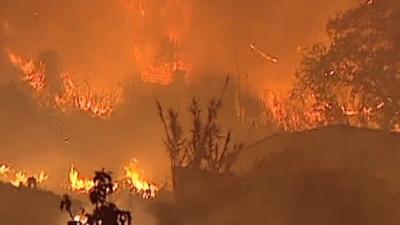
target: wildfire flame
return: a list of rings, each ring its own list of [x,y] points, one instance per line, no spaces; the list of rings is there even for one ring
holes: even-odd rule
[[[3,177],[7,177],[8,174],[11,168],[5,164],[0,164],[0,176]]]
[[[154,198],[159,190],[159,188],[155,185],[149,182],[144,180],[140,174],[136,159],[133,159],[130,163],[129,165],[124,167],[125,173],[124,181],[129,185],[131,191],[145,199]]]
[[[14,168],[5,164],[0,164],[0,178],[2,178],[5,182],[9,183],[15,187],[19,187],[23,186],[27,187],[31,185],[36,185],[44,183],[49,177],[49,175],[43,171],[41,171],[37,174],[33,175],[29,175],[23,171],[14,169]],[[34,184],[29,183],[34,181]]]
[[[94,183],[92,180],[83,178],[79,176],[79,172],[72,164],[68,175],[69,179],[69,189],[74,192],[79,193],[87,193],[94,187]]]
[[[13,186],[18,187],[23,186],[23,184],[27,183],[28,178],[26,174],[24,172],[20,171],[19,171],[15,174],[15,178],[14,180],[10,182]]]
[[[80,86],[76,84],[68,73],[63,73],[61,77],[64,87],[64,93],[61,95],[55,95],[55,101],[56,105],[63,111],[66,111],[76,109],[84,113],[86,113],[92,116],[105,119],[105,118],[109,118],[114,111],[116,106],[120,100],[120,95],[116,91],[109,94],[102,94],[104,95],[97,94],[96,90],[86,84]]]
[[[315,128],[326,125],[330,119],[325,115],[325,111],[331,108],[330,104],[318,103],[311,97],[306,101],[307,105],[300,111],[302,112],[297,112],[295,106],[291,105],[289,100],[283,97],[279,97],[271,93],[265,93],[262,101],[265,105],[266,110],[268,111],[269,115],[267,115],[277,127],[286,131],[301,131]]]
[[[144,199],[154,198],[159,190],[159,188],[154,184],[148,181],[144,180],[141,174],[136,160],[132,160],[129,165],[124,167],[124,174],[121,178],[117,180],[113,187],[114,191],[121,190],[128,190],[132,193]],[[69,172],[68,177],[69,177],[68,186],[69,190],[75,193],[85,194],[90,192],[90,191],[95,185],[92,180],[81,177],[79,171],[72,165]]]
[[[140,79],[145,82],[154,83],[165,85],[172,83],[176,71],[185,71],[190,74],[191,68],[191,64],[185,61],[183,55],[178,52],[177,47],[178,44],[177,41],[170,38],[169,43],[172,47],[174,52],[166,59],[157,59],[156,55],[158,54],[156,49],[152,45],[148,45],[138,46],[134,48],[134,63],[138,70],[140,74]]]
[[[46,86],[46,82],[45,65],[42,61],[36,61],[32,59],[28,60],[25,60],[21,57],[10,51],[8,51],[8,55],[11,62],[18,68],[19,68],[24,77],[23,76],[23,80],[27,81],[30,86],[38,93],[43,92]]]
[[[46,75],[46,66],[44,62],[40,60],[26,59],[8,50],[8,55],[11,63],[19,70],[23,77],[23,80],[28,82],[29,86],[33,88],[35,91],[47,104],[57,108],[64,112],[69,111],[79,111],[93,117],[104,119],[109,118],[116,108],[122,101],[121,92],[114,90],[110,92],[101,93],[97,90],[85,83],[81,84],[73,80],[70,74],[66,72],[59,74],[59,78],[62,84],[63,93],[51,93],[47,84]]]

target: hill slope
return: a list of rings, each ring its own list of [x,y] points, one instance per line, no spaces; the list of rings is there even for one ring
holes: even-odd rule
[[[179,177],[180,182],[196,179],[196,187],[185,186],[182,191],[181,213],[185,218],[185,224],[255,224],[261,224],[334,225],[338,224],[351,225],[399,224],[400,216],[396,211],[400,206],[400,197],[398,193],[400,176],[396,173],[400,168],[400,136],[394,134],[372,130],[335,126],[301,133],[280,135],[260,141],[252,146],[248,151],[246,157],[250,155],[261,157],[265,157],[264,163],[258,167],[252,169],[234,181],[226,180],[231,185],[223,185],[207,176],[188,172]],[[243,157],[238,163],[253,162],[249,158]]]
[[[10,185],[0,183],[0,197],[1,201],[0,208],[0,224],[5,225],[60,225],[65,224],[66,219],[65,214],[60,211],[59,206],[61,197],[50,192],[25,188],[15,188]]]

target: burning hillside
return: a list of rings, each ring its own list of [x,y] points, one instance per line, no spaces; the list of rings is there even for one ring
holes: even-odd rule
[[[153,183],[143,178],[143,170],[140,169],[135,158],[129,164],[123,167],[124,171],[117,179],[113,188],[114,191],[122,191],[126,190],[136,196],[146,199],[155,198],[160,187]],[[4,164],[0,164],[0,181],[6,182],[16,187],[28,187],[35,188],[44,184],[49,178],[49,173],[40,170],[38,174],[29,175],[24,171],[15,169],[9,165],[2,163]],[[66,182],[66,186],[71,192],[79,194],[86,194],[90,192],[95,185],[95,180],[84,178],[74,165],[71,165],[68,175],[68,181]]]
[[[124,167],[124,174],[118,177],[113,187],[113,191],[121,191],[126,190],[131,193],[144,199],[155,198],[158,191],[160,187],[159,187],[153,183],[143,179],[143,174],[140,170],[137,163],[136,159],[134,159],[128,165]],[[86,194],[90,192],[95,185],[95,181],[91,179],[87,179],[82,177],[77,169],[73,166],[71,166],[68,176],[69,181],[67,185],[69,190],[75,193],[79,193]]]
[[[10,184],[14,186],[15,187],[21,187],[23,186],[28,187],[32,187],[36,188],[38,186],[36,185],[41,185],[48,180],[49,176],[46,172],[41,170],[39,173],[35,174],[29,175],[25,172],[21,170],[16,169],[6,164],[0,164],[0,181],[2,181]]]
[[[51,107],[55,107],[64,112],[73,111],[78,111],[89,115],[90,116],[104,119],[110,117],[112,113],[116,110],[117,105],[121,102],[121,95],[116,91],[108,93],[102,93],[92,88],[86,83],[79,83],[73,80],[68,72],[62,72],[55,75],[61,84],[60,90],[62,90],[61,93],[56,93],[52,92],[54,84],[50,83],[47,71],[47,65],[43,60],[25,59],[9,51],[9,59],[20,72],[23,80],[27,82],[37,95],[39,102]]]

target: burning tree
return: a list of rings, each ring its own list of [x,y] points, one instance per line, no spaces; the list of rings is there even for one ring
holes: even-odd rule
[[[92,214],[87,214],[83,208],[79,214],[75,216],[74,215],[71,208],[72,204],[70,199],[68,195],[64,195],[60,206],[61,210],[66,210],[69,214],[72,220],[68,222],[68,225],[131,225],[131,215],[129,211],[124,211],[119,209],[115,204],[108,201],[108,196],[114,192],[114,184],[111,175],[103,170],[101,171],[96,171],[93,180],[94,185],[89,194],[89,199],[91,203],[95,208]]]
[[[316,100],[317,105],[324,107],[324,113],[329,117],[334,117],[338,123],[348,122],[353,125],[368,127],[377,127],[389,130],[399,129],[400,117],[400,56],[399,52],[400,46],[400,3],[396,0],[370,0],[356,8],[346,11],[330,21],[327,26],[330,44],[316,44],[308,51],[297,74],[297,84],[293,94],[301,99],[308,99],[310,96]],[[341,120],[344,115],[348,121]]]
[[[190,131],[190,135],[185,136],[185,132],[179,119],[179,115],[178,111],[171,108],[165,113],[160,103],[157,102],[158,111],[164,128],[166,137],[164,142],[170,157],[172,169],[179,168],[187,168],[203,170],[214,173],[221,173],[225,174],[230,173],[233,165],[237,157],[244,147],[242,144],[235,144],[231,145],[231,131],[223,134],[217,121],[219,109],[221,108],[221,98],[230,79],[227,79],[224,89],[220,98],[212,99],[209,103],[207,110],[207,115],[205,119],[202,116],[202,110],[199,102],[195,97],[192,101],[189,110],[192,117],[192,127]]]

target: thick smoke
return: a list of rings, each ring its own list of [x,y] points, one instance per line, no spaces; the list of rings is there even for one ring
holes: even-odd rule
[[[180,92],[173,87],[149,88],[138,85],[130,85],[124,97],[125,102],[110,120],[97,120],[78,113],[65,114],[55,109],[38,104],[32,91],[20,80],[21,76],[11,65],[7,56],[7,49],[23,55],[58,60],[59,67],[53,68],[54,71],[67,70],[79,81],[86,81],[95,87],[104,88],[130,82],[135,75],[133,51],[135,45],[147,44],[158,48],[167,35],[178,40],[180,50],[193,67],[189,80],[195,83],[203,78],[217,75],[221,78],[228,73],[232,74],[241,73],[242,83],[259,89],[266,88],[286,89],[300,56],[297,48],[322,39],[325,21],[337,11],[353,4],[352,0],[323,2],[315,0],[285,1],[238,0],[234,1],[169,1],[165,0],[145,1],[100,0],[94,1],[67,0],[63,1],[41,0],[16,0],[12,1],[0,0],[0,89],[0,159],[13,164],[17,167],[30,170],[43,169],[50,171],[50,186],[59,188],[60,182],[64,181],[69,166],[72,161],[90,177],[90,172],[101,167],[106,167],[118,173],[134,154],[150,177],[165,178],[168,174],[168,161],[161,142],[162,132],[154,105],[154,99],[159,98],[168,104],[183,105],[177,100],[190,91]],[[266,63],[250,50],[249,44],[253,44],[267,53],[280,57],[279,64]],[[211,96],[220,91],[220,85],[212,89],[200,86],[198,93],[204,96]],[[127,3],[145,2],[142,13],[137,7],[129,8]],[[57,93],[59,88],[56,80],[50,82]],[[234,117],[232,110],[228,115]]]
[[[342,9],[347,8],[357,1],[347,0],[323,2],[315,0],[289,1],[235,0],[211,1],[213,0],[197,1],[190,0],[184,1],[161,0],[149,1],[122,0],[78,1],[65,1],[37,0],[29,1],[1,1],[2,48],[7,47],[22,54],[37,55],[49,50],[53,51],[60,55],[65,68],[80,78],[104,86],[130,79],[132,75],[134,45],[146,43],[157,48],[166,36],[178,37],[179,47],[193,67],[194,79],[206,71],[219,74],[240,72],[244,79],[247,75],[251,84],[258,83],[257,88],[286,88],[300,57],[298,49],[322,40],[326,20]],[[278,55],[281,62],[277,65],[266,63],[249,49],[249,44],[253,44],[268,54]]]

